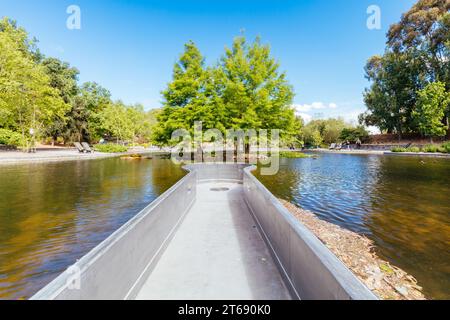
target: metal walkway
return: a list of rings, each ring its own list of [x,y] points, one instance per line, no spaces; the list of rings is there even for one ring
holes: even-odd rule
[[[205,183],[198,185],[196,201],[153,271],[138,294],[137,299],[186,299],[190,300],[205,299],[214,300],[218,299],[263,300],[290,299],[290,295],[243,199],[243,188],[241,184],[227,183]]]

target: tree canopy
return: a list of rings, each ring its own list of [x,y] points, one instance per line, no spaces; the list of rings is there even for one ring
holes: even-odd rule
[[[67,143],[78,141],[97,141],[103,137],[126,138],[134,141],[138,139],[149,140],[150,121],[142,106],[127,106],[121,102],[113,102],[109,91],[95,82],[78,84],[79,71],[67,63],[51,57],[46,57],[39,52],[36,39],[31,39],[25,30],[17,26],[16,22],[4,17],[0,22],[0,126],[4,137],[15,137],[1,140],[17,143],[17,141],[24,143],[31,141],[30,128],[34,130],[34,136],[39,139],[51,137],[53,141],[60,139]],[[116,110],[118,115],[126,115],[128,125],[125,131],[111,125]],[[17,139],[17,132],[22,135],[22,139]]]
[[[196,121],[202,121],[204,130],[217,129],[224,133],[228,129],[281,129],[284,137],[288,138],[298,132],[300,122],[296,117],[291,106],[293,95],[293,90],[286,79],[286,74],[279,72],[279,65],[271,55],[269,46],[261,44],[260,39],[256,39],[253,43],[248,43],[244,37],[237,37],[234,41],[232,47],[227,49],[217,65],[210,67],[205,66],[204,58],[193,42],[186,43],[184,52],[174,67],[173,79],[164,92],[164,106],[159,118],[159,124],[155,130],[155,139],[159,144],[169,143],[172,132],[178,129],[184,129],[192,131]]]
[[[416,122],[419,129],[425,136],[433,137],[434,136],[445,136],[447,124],[442,123],[442,119],[448,111],[450,104],[450,92],[446,91],[445,84],[440,82],[435,82],[428,85],[423,89],[418,92],[418,102],[413,113],[413,117]]]
[[[28,51],[31,47],[23,30],[18,28],[7,19],[3,19],[0,24],[0,122],[0,126],[4,128],[14,129],[22,133],[25,142],[28,137],[32,128],[38,134],[44,132],[46,127],[50,126],[55,121],[65,118],[65,112],[69,109],[69,105],[62,99],[57,89],[51,86],[51,78],[47,73],[45,67],[41,64],[37,64],[33,52]]]
[[[450,2],[446,0],[419,0],[410,10],[403,15],[400,22],[391,26],[387,35],[387,48],[383,56],[375,56],[369,59],[366,66],[366,78],[371,82],[371,86],[364,92],[364,100],[369,111],[359,118],[363,124],[376,126],[386,133],[397,133],[400,138],[403,133],[416,132],[424,133],[417,120],[420,109],[416,106],[420,103],[419,93],[430,84],[438,82],[444,84],[446,92],[450,91]],[[440,120],[446,127],[450,135],[448,121],[449,113],[447,107]]]

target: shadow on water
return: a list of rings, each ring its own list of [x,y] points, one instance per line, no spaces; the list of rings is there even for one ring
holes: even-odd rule
[[[168,160],[157,158],[129,161],[117,158],[101,160],[8,166],[0,168],[0,299],[15,299],[28,298],[115,231],[185,175],[185,171]]]
[[[325,154],[316,159],[282,159],[280,171],[276,176],[262,176],[256,173],[257,177],[277,196],[315,213],[322,219],[339,225],[356,232],[364,234],[374,241],[378,254],[416,277],[429,298],[438,299],[450,299],[450,208],[450,161],[446,159],[437,159],[414,157],[406,157],[364,156]]]

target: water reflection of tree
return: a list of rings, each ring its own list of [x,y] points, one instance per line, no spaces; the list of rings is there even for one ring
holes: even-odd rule
[[[302,174],[301,170],[294,165],[297,159],[288,159],[280,158],[280,168],[278,172],[275,176],[270,175],[270,176],[261,175],[261,171],[260,168],[255,172],[255,176],[277,197],[293,203],[295,199],[298,195],[298,190],[297,186],[301,185],[302,178]],[[309,159],[302,159],[303,161],[307,161]]]
[[[165,159],[155,159],[152,164],[152,185],[156,194],[161,194],[168,190],[172,186],[182,177],[188,173],[180,166],[172,164],[171,160]]]

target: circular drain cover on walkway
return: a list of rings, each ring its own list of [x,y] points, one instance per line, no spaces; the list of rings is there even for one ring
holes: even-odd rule
[[[223,192],[231,190],[228,188],[222,187],[220,188],[211,188],[210,191],[219,192]]]

